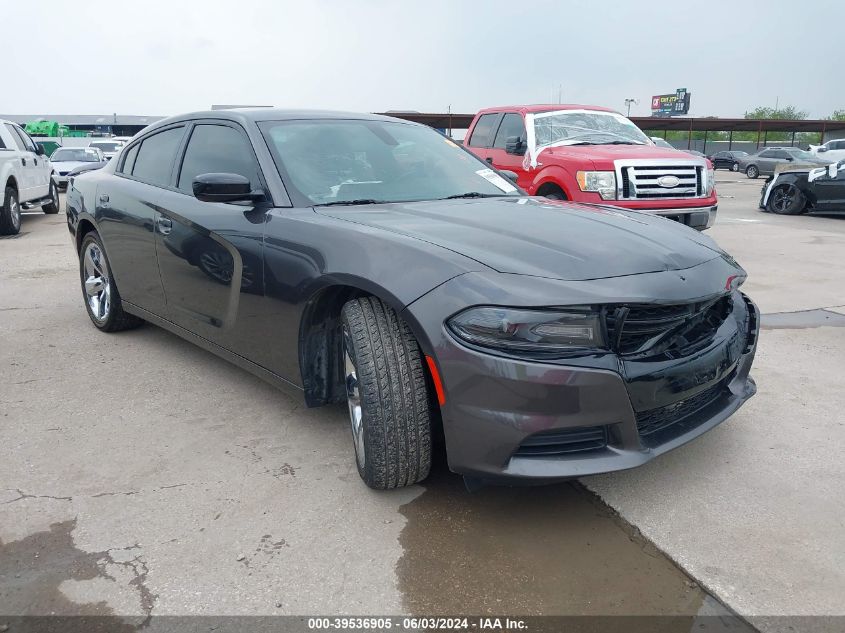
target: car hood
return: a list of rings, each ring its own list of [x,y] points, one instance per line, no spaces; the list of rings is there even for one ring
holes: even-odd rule
[[[497,198],[399,203],[378,205],[316,208],[319,214],[404,235],[428,242],[466,256],[499,272],[528,275],[575,281],[690,268],[725,254],[711,239],[694,230],[659,216],[627,211],[611,207],[549,201],[543,198],[505,197]]]
[[[80,166],[93,164],[87,161],[51,161],[52,166],[58,171],[68,172]]]
[[[611,164],[618,159],[687,159],[693,161],[697,158],[701,158],[679,150],[663,148],[649,145],[563,145],[551,147],[541,148],[537,158],[542,162],[554,159],[568,162],[577,161],[594,165],[599,167],[603,165]]]

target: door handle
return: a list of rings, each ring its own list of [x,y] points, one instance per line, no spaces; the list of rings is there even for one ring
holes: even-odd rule
[[[167,235],[171,233],[172,229],[172,220],[162,216],[158,216],[157,223],[159,231],[162,235]]]
[[[38,163],[38,159],[36,158],[34,158],[34,163],[37,167]]]
[[[26,166],[27,162],[25,157],[21,157],[21,161],[23,166]]]
[[[488,157],[485,159],[488,164],[492,165],[493,163],[493,159],[492,157]]]

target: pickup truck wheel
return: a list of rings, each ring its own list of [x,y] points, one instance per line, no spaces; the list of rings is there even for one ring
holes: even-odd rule
[[[95,326],[103,332],[114,332],[134,328],[142,324],[144,320],[123,311],[121,299],[111,272],[106,255],[99,237],[96,231],[91,231],[85,235],[80,251],[80,278],[83,297],[88,315]]]
[[[746,174],[748,178],[755,179],[759,176],[759,169],[754,165],[749,165],[746,170]]]
[[[4,203],[0,211],[0,234],[5,235],[15,235],[19,233],[21,224],[21,211],[17,191],[11,187],[5,187]]]
[[[60,202],[58,188],[55,182],[51,179],[49,192],[50,202],[42,206],[42,209],[45,214],[55,214],[59,213],[60,207]]]
[[[401,320],[394,310],[373,296],[347,301],[342,310],[342,353],[350,422],[358,472],[368,486],[375,489],[390,489],[410,485],[427,478],[431,463],[431,415],[421,351],[407,324]]]

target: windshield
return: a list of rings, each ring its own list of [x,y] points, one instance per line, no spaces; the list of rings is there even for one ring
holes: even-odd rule
[[[555,144],[563,145],[584,144],[610,144],[617,143],[650,144],[648,137],[635,125],[625,117],[616,113],[584,110],[568,110],[534,115],[534,130],[537,148]]]
[[[77,149],[65,148],[63,149],[57,149],[51,156],[50,160],[54,162],[98,162],[101,160],[98,152],[94,150],[83,148]]]
[[[811,153],[803,150],[791,149],[786,151],[794,158],[802,160],[815,159],[818,158]]]
[[[424,126],[386,121],[329,119],[324,120],[268,121],[259,124],[281,174],[312,204],[327,204],[393,202],[441,199],[452,197],[475,197],[519,195],[511,183],[449,139]]]
[[[122,143],[110,142],[94,142],[90,143],[90,147],[96,147],[100,149],[104,152],[114,152],[118,150],[122,145]]]

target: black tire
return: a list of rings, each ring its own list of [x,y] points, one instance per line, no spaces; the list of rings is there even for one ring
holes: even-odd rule
[[[752,179],[756,179],[760,173],[758,167],[754,165],[749,165],[746,169],[745,173],[748,178]]]
[[[544,190],[544,193],[539,193],[538,195],[546,198],[552,200],[567,200],[566,194],[560,189],[556,186],[550,186]]]
[[[740,171],[739,170],[739,164],[736,162],[734,162],[731,166],[731,171],[736,172]]]
[[[103,332],[115,332],[135,328],[141,325],[144,321],[138,317],[124,312],[120,296],[115,282],[111,275],[111,268],[97,231],[91,231],[85,235],[80,250],[80,281],[84,304],[89,317],[94,325]],[[105,315],[94,314],[86,287],[87,274],[85,258],[92,244],[98,250],[104,264],[103,271],[109,293]]]
[[[342,310],[344,360],[347,353],[356,373],[350,377],[347,370],[347,390],[349,395],[353,386],[357,389],[362,438],[358,440],[353,429],[353,443],[356,449],[356,460],[360,476],[369,487],[376,489],[390,489],[410,485],[423,480],[428,476],[431,464],[431,414],[422,354],[416,341],[406,323],[400,319],[394,310],[373,296],[347,301]],[[359,454],[359,445],[363,450],[363,455]]]
[[[12,187],[5,187],[4,204],[0,210],[0,235],[15,235],[19,233],[21,225],[21,214],[19,200],[17,190]]]
[[[772,213],[783,215],[797,215],[804,211],[806,204],[806,199],[801,191],[795,186],[790,184],[776,187],[771,193],[767,202],[767,210]]]
[[[51,199],[50,203],[42,206],[42,209],[45,214],[58,214],[60,210],[60,202],[58,188],[55,182],[51,178],[49,193]]]

